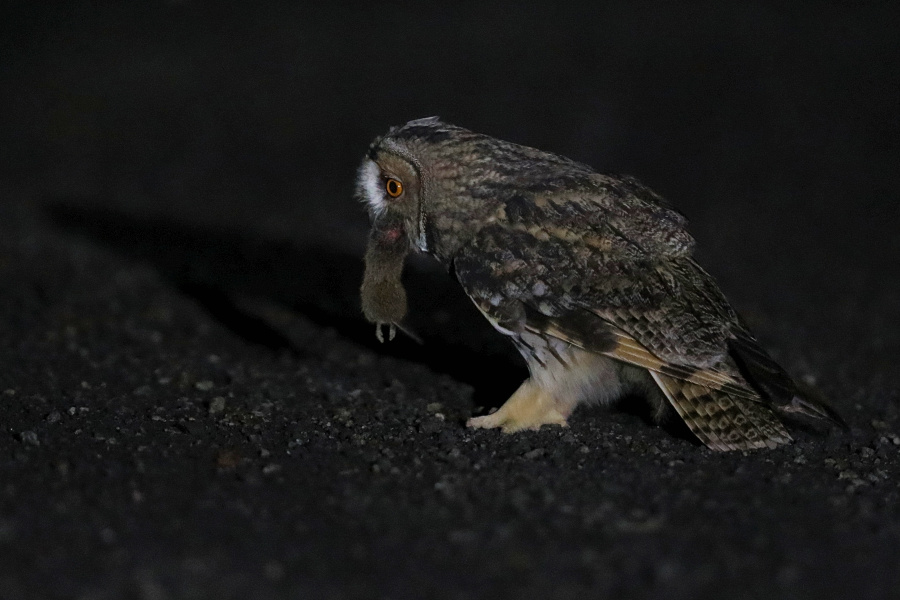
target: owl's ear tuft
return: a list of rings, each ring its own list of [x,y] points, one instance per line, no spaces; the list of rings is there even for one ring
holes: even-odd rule
[[[440,116],[433,116],[412,120],[407,123],[407,125],[413,125],[411,126],[422,125],[431,125],[441,123]]]

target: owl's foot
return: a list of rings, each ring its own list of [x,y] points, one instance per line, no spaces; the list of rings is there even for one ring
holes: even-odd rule
[[[499,428],[505,433],[511,433],[524,430],[537,430],[543,425],[554,425],[567,426],[566,418],[572,409],[560,403],[545,390],[538,387],[530,380],[526,380],[510,398],[494,413],[479,417],[470,418],[467,422],[467,427],[488,429]]]

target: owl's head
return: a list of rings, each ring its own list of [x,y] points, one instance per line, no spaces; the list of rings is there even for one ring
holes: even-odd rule
[[[448,259],[482,227],[491,223],[497,213],[509,199],[584,185],[593,174],[590,168],[567,158],[483,135],[430,117],[411,121],[402,126],[393,128],[372,143],[358,173],[357,195],[368,207],[375,229],[382,223],[402,223],[402,232],[412,248]]]
[[[442,122],[433,117],[409,122],[404,126],[392,128],[388,133],[373,142],[359,170],[357,181],[357,195],[368,207],[373,223],[365,258],[366,267],[361,291],[362,309],[367,319],[377,325],[388,324],[400,327],[406,312],[406,295],[401,282],[404,259],[410,249],[445,255],[446,240],[461,237],[437,235],[437,230],[456,214],[453,208],[465,194],[458,183],[458,175],[466,170],[447,143],[465,141],[471,132]],[[466,229],[457,222],[454,226],[458,231]]]
[[[421,251],[429,251],[429,233],[428,205],[437,192],[434,184],[441,173],[435,171],[435,154],[440,152],[439,146],[453,136],[466,131],[461,128],[441,122],[436,116],[412,121],[400,127],[394,127],[385,135],[376,139],[370,146],[358,173],[356,194],[367,206],[371,217],[376,227],[382,222],[402,223],[404,235],[413,247]]]

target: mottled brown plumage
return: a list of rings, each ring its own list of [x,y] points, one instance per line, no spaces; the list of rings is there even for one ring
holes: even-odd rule
[[[516,344],[529,366],[531,377],[495,414],[470,419],[469,426],[515,431],[550,423],[563,425],[579,402],[611,401],[633,389],[656,401],[659,413],[669,404],[703,443],[716,450],[774,447],[792,440],[777,413],[794,413],[839,420],[829,409],[800,397],[790,377],[761,349],[712,279],[692,258],[694,243],[682,216],[634,178],[606,176],[567,158],[488,137],[431,118],[411,122],[374,141],[360,171],[357,194],[368,204],[374,221],[361,296],[366,318],[379,325],[400,325],[407,308],[399,277],[408,248],[432,254],[452,272],[485,317]]]

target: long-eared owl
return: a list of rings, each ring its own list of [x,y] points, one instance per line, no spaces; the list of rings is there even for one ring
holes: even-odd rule
[[[576,405],[586,402],[609,402],[635,390],[650,398],[660,414],[671,406],[701,442],[716,451],[772,447],[792,441],[780,417],[792,413],[841,422],[830,408],[799,395],[792,379],[759,345],[711,277],[693,259],[694,240],[687,231],[685,218],[633,177],[605,175],[568,158],[489,137],[428,117],[394,128],[372,143],[359,171],[356,193],[368,206],[373,225],[366,256],[366,270],[361,290],[363,313],[383,340],[382,326],[388,326],[391,338],[407,312],[406,294],[399,280],[409,250],[432,254],[455,276],[469,297],[497,331],[510,338],[525,359],[531,375],[497,412],[468,420],[468,426],[512,432],[548,424],[565,425]]]

